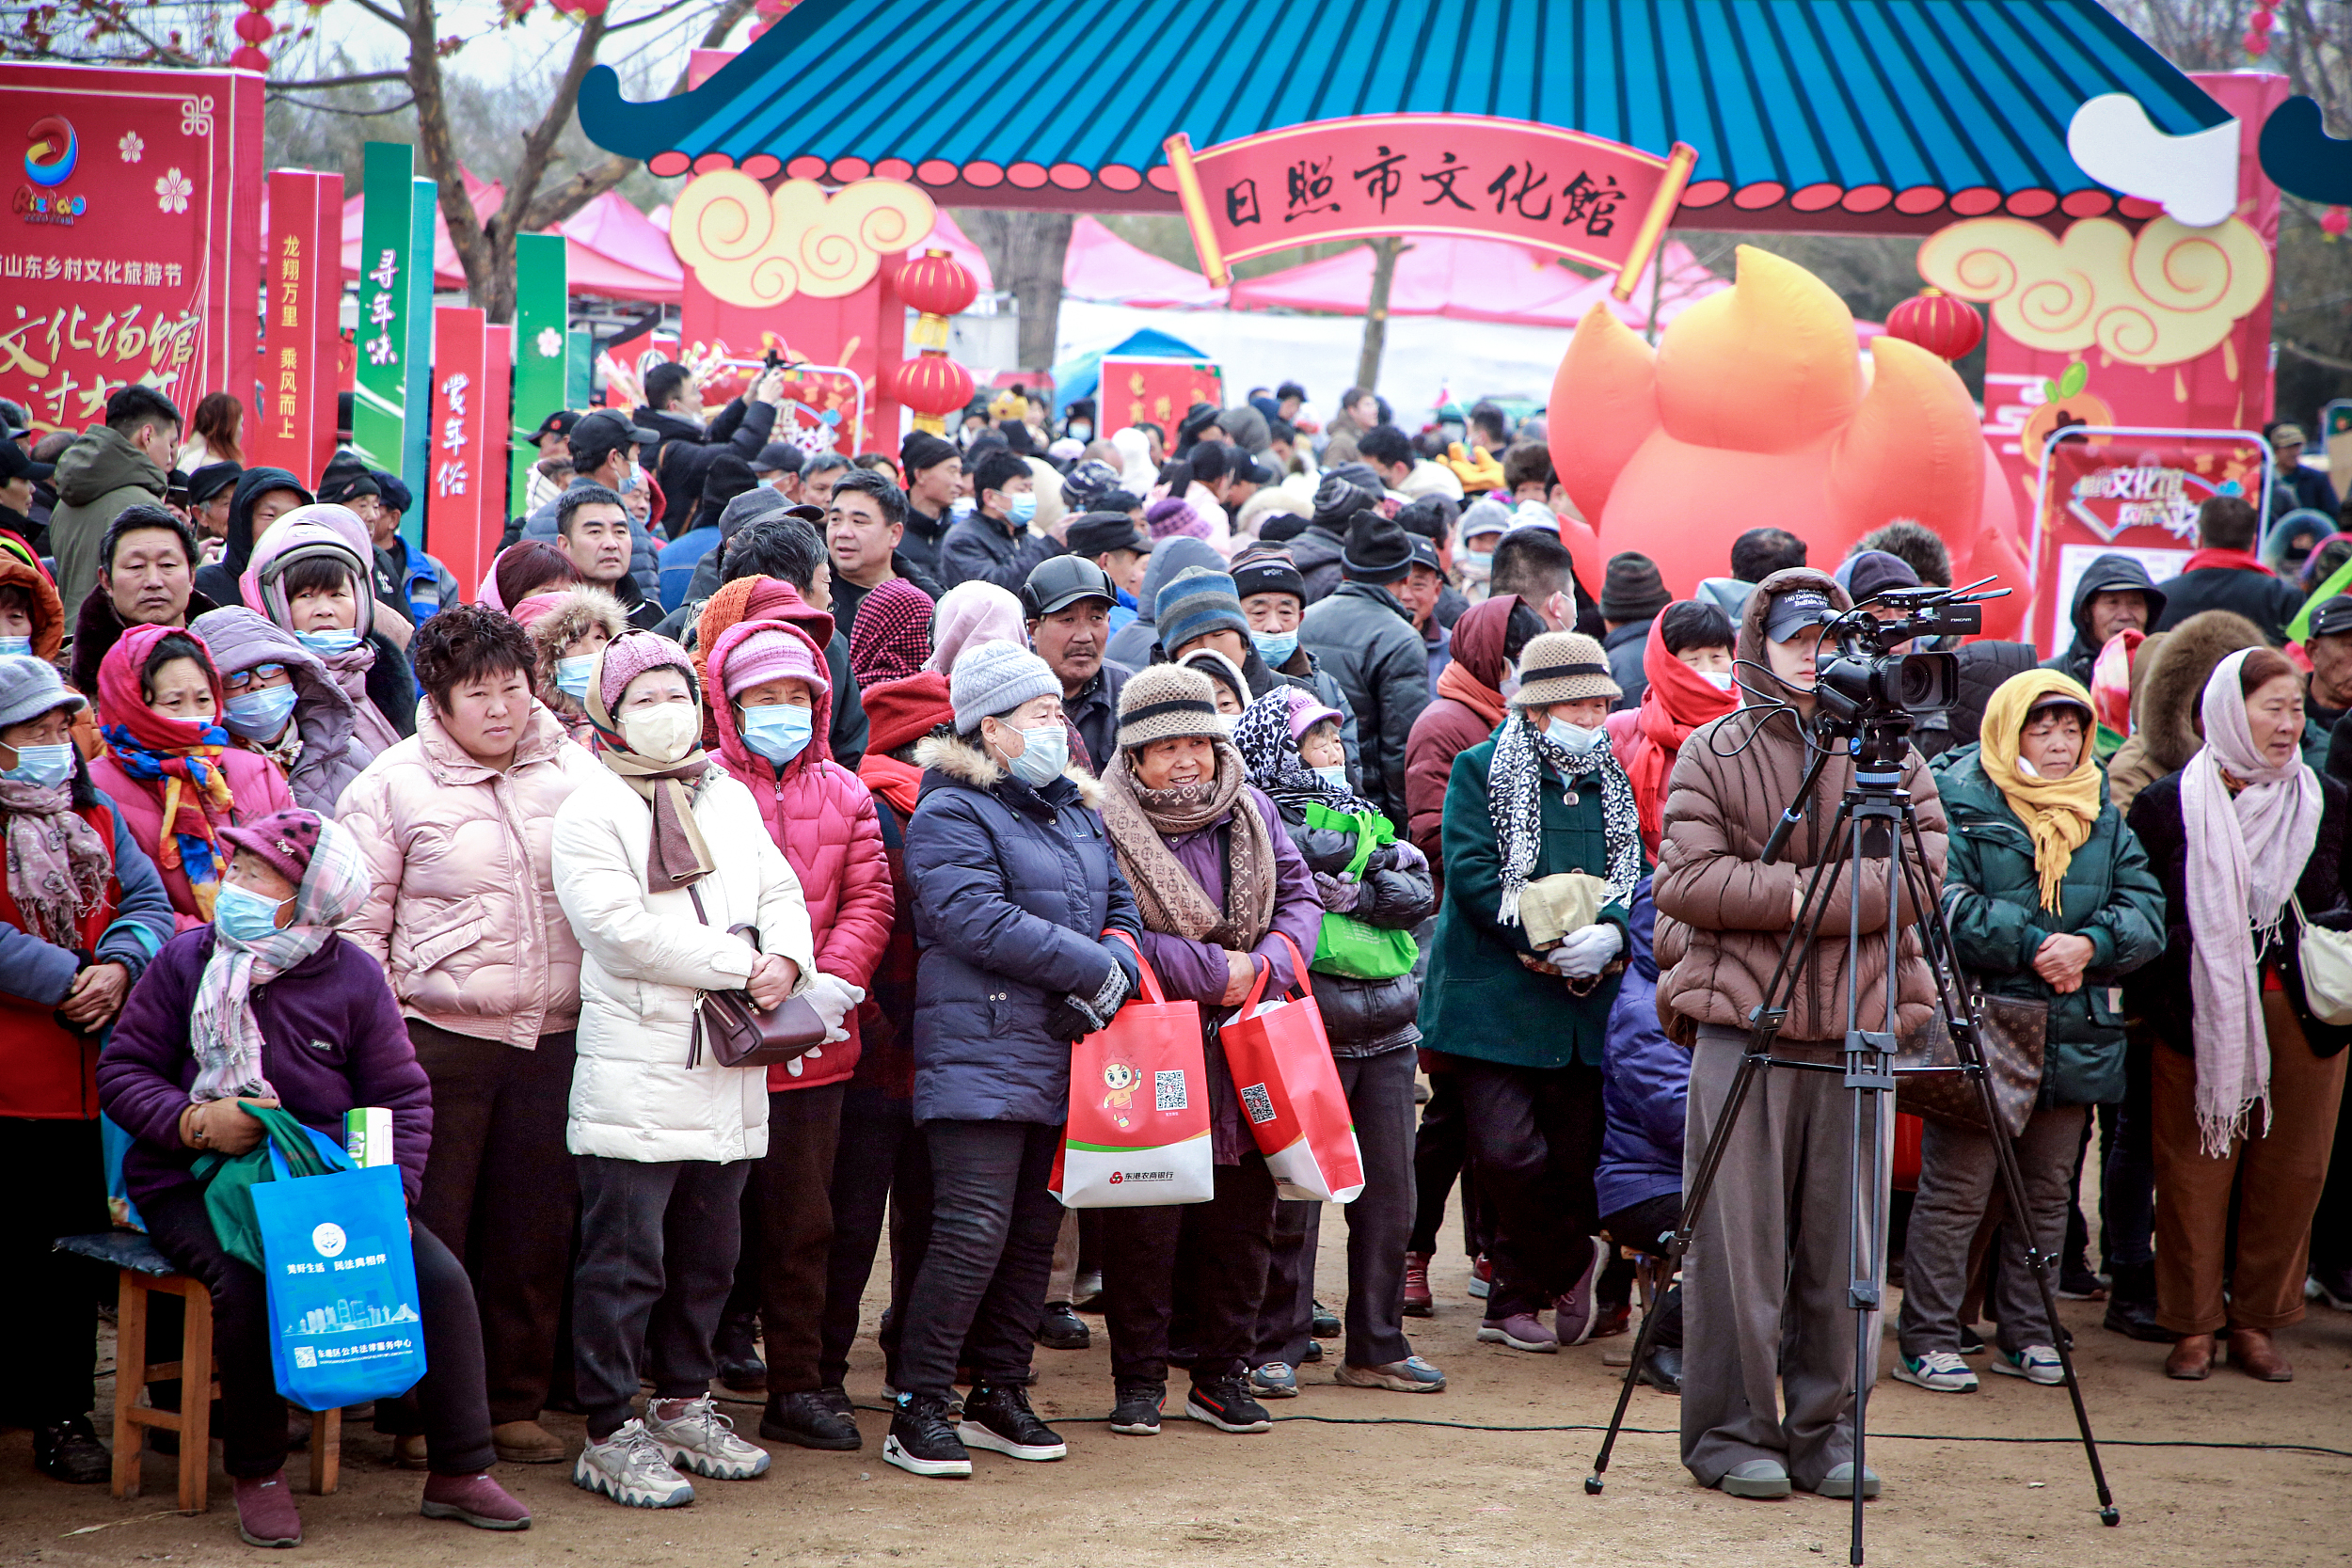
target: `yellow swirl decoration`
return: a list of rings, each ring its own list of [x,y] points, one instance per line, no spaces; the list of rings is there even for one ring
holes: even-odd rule
[[[2084,219],[2070,225],[2061,240],[2039,226],[2009,217],[1958,222],[1930,237],[1920,247],[1918,268],[1925,281],[1965,299],[1989,304],[1996,325],[2025,345],[2048,352],[2075,353],[2095,345],[2119,361],[2144,366],[2175,364],[2195,358],[2226,341],[2233,325],[2262,303],[2271,285],[2271,261],[2255,231],[2235,216],[2210,228],[2191,230],[2166,216],[2147,224],[2137,234],[2109,218]]]
[[[851,294],[874,279],[882,254],[900,252],[930,233],[938,215],[930,196],[912,186],[880,179],[856,182],[830,197],[813,181],[786,181],[771,192],[739,170],[720,170],[697,176],[680,195],[673,212],[672,247],[710,293],[728,303],[755,308],[778,305],[799,293],[833,299]]]
[[[775,224],[767,190],[756,181],[734,169],[702,174],[689,183],[675,203],[671,229],[673,246],[684,261],[696,266],[740,261],[757,255],[770,240]]]

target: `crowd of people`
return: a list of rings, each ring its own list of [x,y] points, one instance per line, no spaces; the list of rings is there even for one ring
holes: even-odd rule
[[[212,1294],[225,1463],[246,1542],[299,1543],[263,1279],[217,1232],[203,1173],[260,1145],[265,1106],[328,1132],[354,1107],[387,1107],[410,1215],[427,1377],[373,1412],[431,1515],[500,1529],[530,1523],[491,1466],[571,1461],[576,1484],[628,1506],[671,1507],[771,1465],[713,1395],[758,1396],[764,1440],[859,1450],[848,1364],[887,1225],[883,1458],[916,1476],[969,1476],[973,1450],[1046,1462],[1068,1449],[1029,1403],[1035,1353],[1110,1341],[1110,1433],[1155,1434],[1179,1370],[1184,1418],[1250,1434],[1327,1353],[1339,1386],[1434,1395],[1447,1376],[1411,1344],[1454,1189],[1483,1343],[1543,1354],[1629,1333],[1639,1278],[1660,1321],[1636,1375],[1680,1399],[1685,1465],[1735,1497],[1877,1492],[1849,1447],[1855,1367],[1843,1222],[1851,1114],[1834,1074],[1785,1073],[1739,1122],[1677,1281],[1658,1268],[1816,865],[1836,849],[1819,809],[1769,865],[1759,852],[1815,760],[1815,678],[1831,626],[1888,590],[1950,583],[1942,542],[1897,519],[1831,563],[1786,531],[1753,530],[1687,600],[1638,552],[1579,579],[1543,422],[1479,404],[1462,431],[1404,432],[1375,392],[1348,388],[1327,427],[1295,384],[1098,437],[1092,405],[993,394],[949,431],[852,457],[778,440],[772,376],[707,417],[692,372],[660,366],[641,407],[557,413],[487,576],[467,585],[417,546],[407,488],[344,447],[314,479],[242,462],[237,401],[120,388],[87,432],[0,440],[0,1106],[16,1189],[5,1318],[28,1370],[12,1401],[49,1477],[103,1481],[109,1456],[90,1419],[101,1288],[51,1243],[128,1216]],[[2179,1378],[2293,1376],[2274,1336],[2316,1300],[2352,1311],[2352,1171],[2335,1162],[2352,1004],[2342,984],[2352,594],[2304,606],[2352,543],[2301,522],[2328,482],[2296,469],[2268,501],[2208,500],[2188,570],[2160,584],[2122,555],[2081,575],[2068,648],[1960,644],[1961,703],[1921,721],[1902,773],[1967,987],[2040,1020],[2042,1078],[2014,1148],[2030,1212],[2005,1212],[1991,1132],[1931,1120],[1899,1224],[1897,1378],[1931,1392],[2063,1377],[2027,1249]],[[1076,1041],[1107,1026],[1147,976],[1201,1016],[1215,1183],[1202,1203],[1068,1211],[1054,1196]],[[1217,1037],[1253,996],[1311,987],[1360,1155],[1340,1313],[1314,1298],[1322,1205],[1282,1196]],[[1937,995],[1912,900],[1834,876],[1776,1049],[1835,1060],[1848,995],[1925,1035]],[[738,992],[760,1014],[798,1000],[822,1042],[772,1066],[725,1066],[710,1006]],[[1901,930],[1891,968],[1867,942],[1850,977],[1846,931]],[[2098,1132],[2097,1265],[2079,1189]],[[551,1409],[585,1418],[578,1450],[541,1423]],[[1835,801],[1854,769],[1837,754],[1813,787]],[[101,1114],[129,1138],[110,1177]]]

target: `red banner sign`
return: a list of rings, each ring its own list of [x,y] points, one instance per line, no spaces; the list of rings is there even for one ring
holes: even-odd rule
[[[484,567],[480,549],[486,527],[503,527],[496,512],[505,477],[504,451],[488,443],[486,424],[492,391],[484,311],[469,307],[437,307],[435,311],[433,396],[425,507],[425,548],[449,567],[462,584],[479,582]]]
[[[249,444],[259,464],[281,467],[301,477],[321,473],[334,448],[336,405],[331,391],[322,398],[322,389],[334,387],[333,327],[341,298],[341,217],[342,183],[341,175],[281,169],[268,175],[270,229],[264,261],[263,347],[256,413]]]
[[[2047,655],[2068,646],[2074,635],[2070,614],[2075,586],[2090,563],[2102,554],[2118,553],[2137,559],[2158,583],[2179,573],[2196,549],[2196,515],[2203,501],[2217,495],[2260,497],[2267,492],[2270,457],[2260,436],[2249,432],[2139,430],[2084,426],[2047,445],[2043,457],[2032,552],[2037,594],[2031,631]]]
[[[1100,364],[1101,435],[1106,437],[1119,430],[1143,423],[1155,424],[1172,439],[1178,425],[1190,406],[1202,403],[1223,407],[1221,372],[1217,364],[1206,360],[1106,356]]]
[[[1422,233],[1503,240],[1620,273],[1623,290],[1649,258],[1680,199],[1697,153],[1682,143],[1663,157],[1581,133],[1530,122],[1451,114],[1390,114],[1312,122],[1194,150],[1182,132],[1165,144],[1197,249],[1212,284],[1226,285],[1231,262],[1313,243]]]
[[[263,83],[255,73],[99,69],[12,62],[0,65],[0,124],[21,137],[10,161],[21,160],[0,256],[0,394],[26,404],[38,428],[80,430],[102,418],[106,396],[129,382],[160,388],[187,413],[205,392],[225,389],[249,396],[255,386]]]

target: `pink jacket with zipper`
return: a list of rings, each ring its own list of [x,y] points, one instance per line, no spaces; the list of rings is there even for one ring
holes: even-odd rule
[[[476,762],[443,729],[430,701],[419,704],[418,733],[383,752],[344,789],[337,817],[355,834],[370,864],[373,886],[361,913],[341,933],[382,963],[405,1015],[452,1032],[528,1049],[543,1035],[575,1029],[580,1012],[580,947],[554,893],[550,846],[556,810],[586,776],[601,768],[544,705],[534,702],[514,761],[503,773]]]
[[[719,735],[717,760],[722,768],[752,791],[765,825],[801,881],[818,971],[866,990],[891,937],[896,904],[871,791],[858,776],[832,760],[828,742],[833,695],[824,681],[815,683],[811,738],[806,748],[780,769],[746,746],[735,722],[734,705],[723,697],[725,660],[749,636],[779,629],[807,644],[819,671],[825,670],[823,649],[798,626],[782,621],[741,621],[720,635],[708,654],[709,709]],[[855,1009],[842,1021],[851,1038],[813,1051],[792,1065],[769,1069],[771,1091],[809,1087],[847,1080],[855,1069],[860,1047]]]

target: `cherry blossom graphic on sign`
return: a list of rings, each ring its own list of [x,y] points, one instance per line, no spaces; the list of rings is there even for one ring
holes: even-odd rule
[[[553,325],[541,328],[534,341],[538,356],[545,358],[554,358],[561,355],[564,346],[564,337]]]
[[[134,165],[139,163],[143,157],[144,142],[136,131],[126,131],[119,141],[119,150],[123,163]]]
[[[177,166],[171,166],[154,183],[160,212],[176,214],[186,213],[194,188],[192,183]]]

